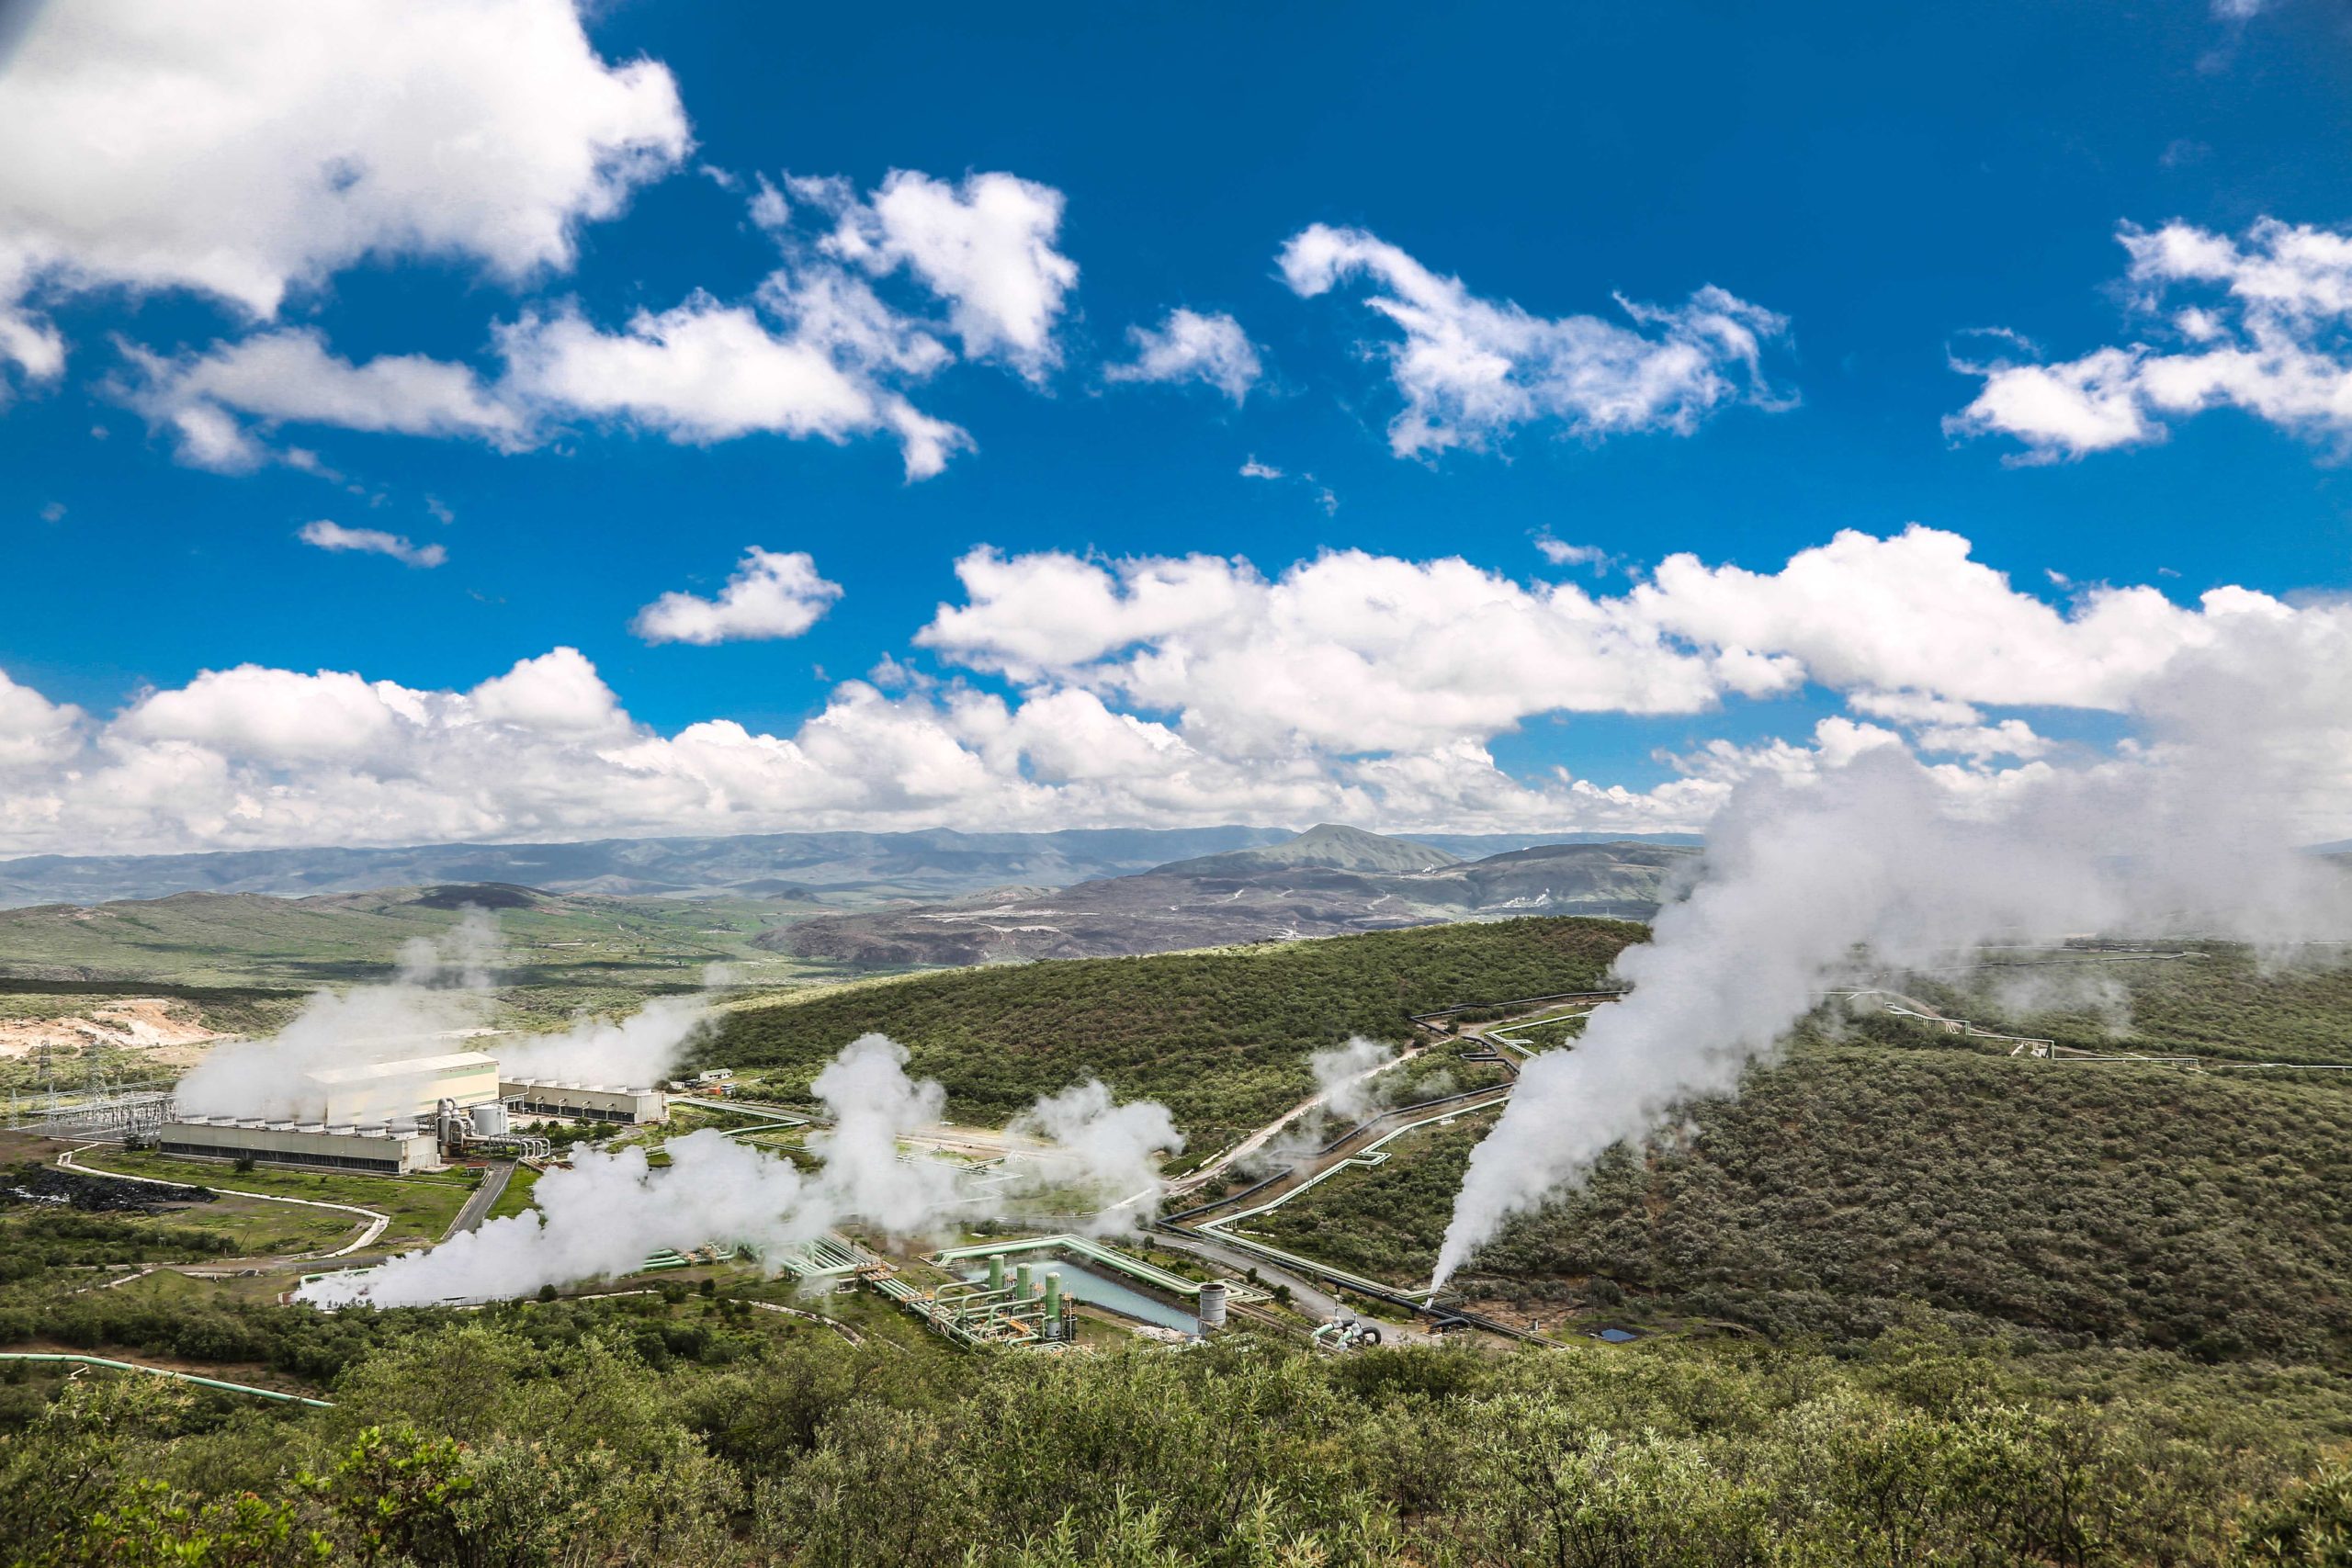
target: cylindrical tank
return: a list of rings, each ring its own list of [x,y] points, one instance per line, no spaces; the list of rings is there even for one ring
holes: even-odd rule
[[[1001,1292],[1004,1288],[1005,1258],[1002,1253],[989,1255],[987,1260],[987,1288],[992,1292]]]
[[[1224,1326],[1227,1321],[1228,1288],[1223,1281],[1211,1281],[1202,1285],[1198,1292],[1197,1306],[1199,1325],[1204,1332]]]
[[[1045,1304],[1045,1317],[1049,1325],[1056,1323],[1062,1315],[1062,1284],[1059,1273],[1048,1272],[1044,1277]]]
[[[1016,1286],[1015,1293],[1017,1301],[1025,1302],[1031,1299],[1035,1293],[1035,1270],[1032,1263],[1024,1261],[1016,1266],[1015,1275]]]
[[[473,1134],[479,1137],[503,1137],[507,1134],[508,1125],[507,1111],[503,1104],[489,1102],[471,1107],[470,1118]]]

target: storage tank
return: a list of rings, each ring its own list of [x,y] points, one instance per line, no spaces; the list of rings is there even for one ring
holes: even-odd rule
[[[1203,1333],[1226,1325],[1228,1292],[1227,1286],[1220,1281],[1211,1281],[1202,1285],[1198,1291],[1197,1308],[1199,1325]]]
[[[507,1113],[503,1105],[493,1102],[476,1105],[470,1109],[471,1126],[474,1136],[491,1138],[506,1136],[508,1130]]]

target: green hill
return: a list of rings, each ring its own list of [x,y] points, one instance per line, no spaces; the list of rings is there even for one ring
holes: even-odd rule
[[[1122,1097],[1162,1100],[1200,1150],[1261,1124],[1312,1090],[1308,1055],[1355,1034],[1402,1041],[1408,1013],[1460,1001],[1528,996],[1595,986],[1619,949],[1646,936],[1646,928],[1619,920],[1524,919],[1476,925],[1424,928],[1245,950],[1074,961],[953,971],[738,1010],[703,1053],[714,1064],[768,1068],[778,1093],[805,1092],[808,1079],[849,1040],[880,1030],[910,1047],[914,1072],[938,1078],[949,1090],[951,1114],[993,1124],[1079,1079],[1098,1076]]]

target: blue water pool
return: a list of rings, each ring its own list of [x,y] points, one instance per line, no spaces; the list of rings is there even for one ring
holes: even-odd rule
[[[1138,1320],[1189,1334],[1197,1332],[1197,1321],[1194,1313],[1153,1298],[1115,1279],[1061,1258],[1040,1264],[1038,1273],[1059,1276],[1064,1293],[1071,1298]],[[964,1279],[976,1281],[986,1278],[985,1265],[977,1268],[967,1267],[960,1270]],[[1013,1270],[1010,1260],[1005,1270],[1010,1280]]]

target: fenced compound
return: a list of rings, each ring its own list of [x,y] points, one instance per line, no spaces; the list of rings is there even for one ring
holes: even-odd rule
[[[6,1124],[13,1130],[35,1131],[48,1137],[90,1142],[152,1142],[170,1116],[171,1087],[159,1081],[79,1089],[47,1088],[34,1094],[10,1097]]]

